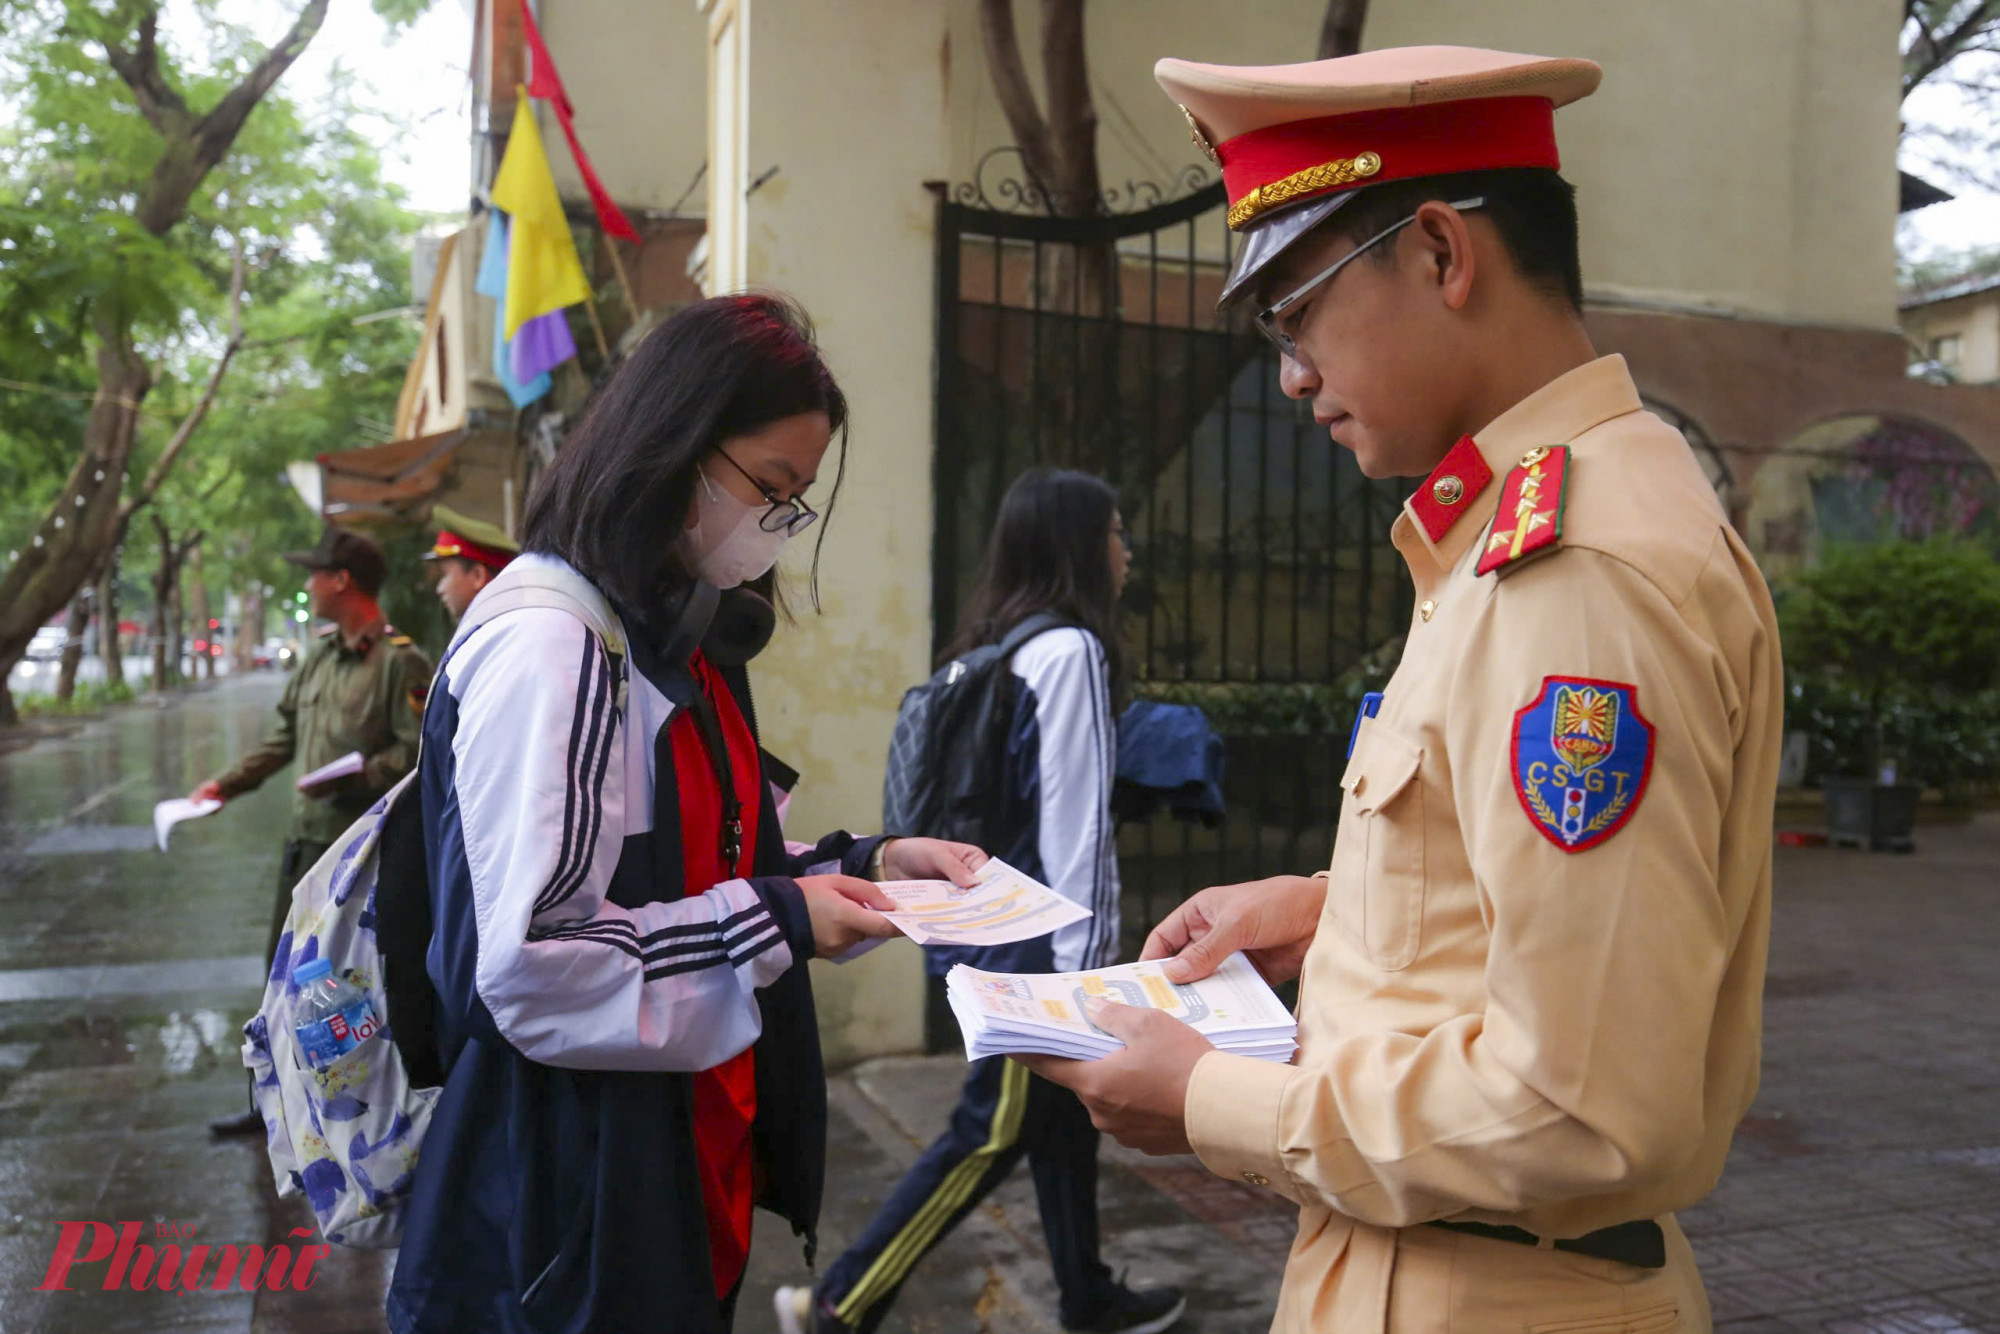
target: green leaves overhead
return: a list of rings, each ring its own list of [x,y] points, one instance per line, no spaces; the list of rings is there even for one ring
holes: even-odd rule
[[[377,149],[354,126],[380,121],[346,77],[302,98],[287,75],[265,92],[174,223],[156,234],[139,220],[148,184],[192,150],[179,130],[215,109],[303,10],[307,0],[274,2],[252,31],[225,21],[244,9],[207,0],[180,0],[151,38],[149,0],[0,0],[0,244],[0,563],[29,540],[79,454],[101,329],[128,326],[155,378],[142,412],[127,477],[142,477],[200,393],[226,338],[232,248],[240,239],[248,261],[244,317],[247,341],[224,381],[218,401],[155,500],[177,527],[206,527],[204,574],[213,581],[285,577],[275,555],[317,525],[282,480],[286,463],[385,438],[419,330],[414,319],[388,319],[357,325],[355,318],[408,305],[410,240],[424,222],[383,179]],[[141,57],[153,42],[158,72],[139,93],[113,68],[111,52]],[[375,10],[397,24],[414,20],[429,0],[377,0]],[[327,11],[329,26],[361,16],[357,0],[342,0]],[[149,543],[132,542],[127,555],[143,570]]]

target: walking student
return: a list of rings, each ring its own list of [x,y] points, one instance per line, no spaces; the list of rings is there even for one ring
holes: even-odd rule
[[[984,855],[963,845],[831,835],[800,856],[786,851],[744,669],[773,627],[772,605],[744,584],[765,580],[786,544],[820,517],[807,500],[848,409],[800,311],[776,296],[734,296],[687,306],[646,337],[603,387],[529,500],[520,555],[472,603],[440,668],[425,726],[419,779],[434,928],[429,958],[445,1077],[416,1176],[386,1309],[394,1334],[544,1334],[549,1331],[717,1334],[730,1328],[758,1204],[778,1214],[812,1251],[824,1171],[826,1091],[807,962],[895,932],[870,876],[967,880]]]
[[[191,799],[227,801],[251,791],[296,759],[307,774],[352,754],[361,756],[359,772],[294,793],[291,820],[279,864],[272,917],[262,958],[272,967],[295,885],[355,819],[413,768],[431,669],[427,655],[386,624],[377,599],[387,574],[387,562],[377,544],[359,535],[328,527],[313,550],[288,554],[284,559],[305,569],[309,611],[328,624],[287,685],[276,710],[276,723],[259,746],[225,773],[196,787]],[[209,1129],[219,1136],[264,1136],[265,1124],[256,1109],[212,1122]]]
[[[1372,714],[1358,721],[1327,870],[1204,890],[1155,929],[1144,952],[1187,982],[1241,949],[1273,980],[1300,977],[1300,1052],[1291,1066],[1222,1053],[1167,1015],[1109,1004],[1092,1013],[1126,1048],[1095,1064],[1022,1058],[1080,1092],[1105,1130],[1148,1152],[1196,1152],[1208,1169],[1301,1207],[1273,1329],[1370,1333],[1710,1330],[1711,1312],[1677,1215],[1712,1190],[1756,1089],[1783,692],[1777,627],[1766,585],[1684,437],[1646,409],[1622,358],[1597,354],[1584,321],[1574,191],[1557,172],[1556,109],[1594,92],[1602,73],[1591,61],[1428,46],[1266,69],[1161,61],[1156,76],[1221,162],[1241,247],[1224,296],[1247,298],[1280,354],[1280,383],[1371,476],[1421,478],[1390,533],[1414,580],[1415,605],[1401,662]]]
[[[1005,946],[928,948],[926,966],[940,974],[956,963],[1002,972],[1072,971],[1109,965],[1117,955],[1119,883],[1110,810],[1116,751],[1112,687],[1122,676],[1117,614],[1131,560],[1114,490],[1101,479],[1078,472],[1035,469],[1018,478],[1002,501],[981,581],[948,658],[1003,641],[1032,617],[1049,625],[1020,644],[1010,664],[1018,683],[995,854],[1091,910],[1092,916],[1041,939]],[[817,1289],[783,1288],[776,1297],[784,1334],[840,1334],[875,1330],[915,1267],[1026,1155],[1033,1175],[1066,1330],[1145,1334],[1170,1327],[1185,1308],[1176,1288],[1130,1289],[1114,1280],[1101,1258],[1096,1190],[1098,1134],[1076,1096],[1004,1058],[974,1061],[948,1126],[913,1167],[863,1234],[829,1269]]]

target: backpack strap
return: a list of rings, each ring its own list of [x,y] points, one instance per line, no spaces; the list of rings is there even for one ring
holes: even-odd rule
[[[586,579],[572,570],[516,561],[503,570],[478,596],[454,636],[447,654],[481,625],[515,610],[543,607],[563,610],[583,621],[614,656],[624,656],[626,641],[622,623],[604,596]]]
[[[1068,627],[1071,623],[1059,615],[1048,612],[1038,612],[1027,617],[1015,625],[999,643],[1001,657],[1009,659],[1030,640],[1049,630]]]

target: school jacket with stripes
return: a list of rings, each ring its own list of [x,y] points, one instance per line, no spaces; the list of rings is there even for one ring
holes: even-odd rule
[[[819,870],[863,874],[877,841],[833,834],[805,856],[787,854],[767,784],[758,825],[756,875],[682,897],[678,782],[665,725],[696,689],[684,663],[660,663],[635,640],[628,664],[565,611],[535,607],[508,612],[462,638],[440,669],[425,720],[420,780],[434,929],[426,966],[438,996],[438,1033],[447,1077],[425,1141],[387,1310],[395,1334],[536,1334],[642,1330],[655,1334],[714,1334],[721,1330],[694,1144],[691,1076],[756,1044],[757,1110],[752,1137],[767,1206],[805,1234],[810,1258],[823,1178],[826,1092],[806,960],[814,953],[810,920],[794,877]],[[723,674],[755,731],[746,678],[738,669]]]
[[[1007,750],[1000,837],[989,851],[1092,911],[1092,916],[1038,940],[997,947],[926,948],[927,966],[940,975],[956,962],[997,971],[1072,971],[1107,966],[1118,957],[1120,885],[1110,804],[1116,764],[1116,733],[1103,646],[1089,630],[1062,626],[1037,635],[1017,649],[1010,666],[1018,684]]]

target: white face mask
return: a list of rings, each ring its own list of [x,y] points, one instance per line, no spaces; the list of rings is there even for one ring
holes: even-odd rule
[[[705,472],[697,471],[701,489],[695,504],[696,523],[683,534],[684,549],[696,576],[720,589],[732,588],[759,577],[773,567],[789,534],[784,529],[768,533],[759,524],[769,504],[746,505],[725,489],[713,484]]]

